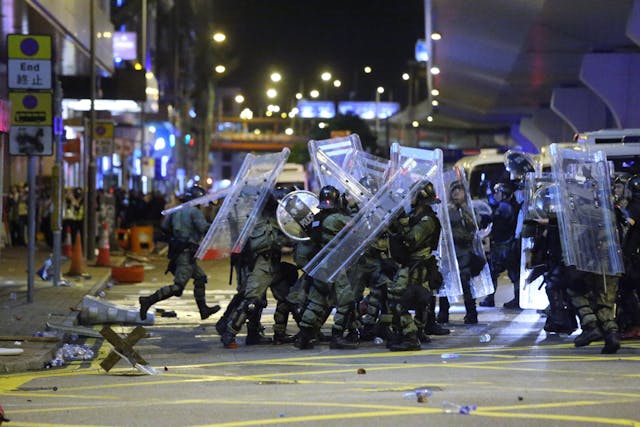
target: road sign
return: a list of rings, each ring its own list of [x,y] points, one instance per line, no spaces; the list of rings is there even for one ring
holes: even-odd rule
[[[52,93],[48,92],[9,92],[9,99],[12,107],[11,120],[11,125],[36,126],[47,125],[52,126],[53,122],[53,100]]]
[[[97,157],[108,156],[112,155],[114,151],[114,123],[110,121],[98,121],[94,124],[93,141],[94,139],[95,154]]]
[[[8,58],[8,89],[23,89],[52,90],[51,40],[51,36],[45,35],[36,36],[32,35],[11,34],[7,36]]]
[[[9,155],[36,156],[49,156],[53,155],[53,134],[51,126],[17,126],[13,125],[10,130],[9,145]]]
[[[51,92],[9,92],[9,98],[12,108],[11,115],[10,142],[9,146],[11,155],[36,156],[53,156],[53,130],[52,126],[53,120],[52,104],[53,100]]]

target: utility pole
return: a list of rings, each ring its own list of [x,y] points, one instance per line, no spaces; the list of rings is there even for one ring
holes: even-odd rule
[[[87,143],[88,164],[86,180],[87,184],[87,189],[84,200],[84,212],[86,228],[85,236],[86,256],[86,260],[93,260],[95,256],[96,216],[96,163],[94,152],[94,132],[96,121],[95,101],[96,97],[96,58],[95,35],[95,0],[91,0],[90,9],[90,63],[91,101],[89,127],[86,133],[88,144]]]

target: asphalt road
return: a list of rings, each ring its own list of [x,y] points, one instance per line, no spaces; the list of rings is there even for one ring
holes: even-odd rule
[[[12,421],[7,426],[260,426],[264,425],[353,426],[389,426],[406,425],[455,426],[510,425],[517,426],[640,425],[639,342],[626,340],[617,355],[600,355],[601,342],[578,350],[572,346],[573,336],[548,336],[541,330],[545,320],[533,310],[514,311],[481,308],[479,325],[463,326],[464,307],[453,306],[451,320],[452,335],[436,337],[419,352],[391,353],[384,346],[365,342],[358,351],[330,350],[326,344],[303,352],[291,346],[245,346],[241,335],[238,350],[223,349],[213,325],[223,312],[201,322],[189,285],[182,297],[161,302],[156,307],[175,312],[177,317],[157,317],[154,325],[147,327],[150,337],[141,339],[134,347],[159,374],[146,376],[122,360],[108,374],[98,365],[113,348],[100,338],[85,341],[96,350],[96,358],[89,362],[74,362],[61,368],[41,372],[10,375],[0,383],[1,404]],[[143,283],[115,285],[105,290],[105,299],[136,311],[137,299],[170,282],[171,278],[163,275],[165,259],[151,256]],[[202,262],[209,275],[208,302],[226,305],[234,291],[228,284],[228,261]],[[443,401],[470,408],[469,415],[443,412]],[[262,315],[267,332],[271,333],[273,302]],[[509,299],[509,285],[499,286],[498,304]],[[118,333],[128,334],[134,327],[113,326]],[[427,388],[425,398],[419,403],[415,391]],[[489,333],[491,341],[480,343],[480,336]]]

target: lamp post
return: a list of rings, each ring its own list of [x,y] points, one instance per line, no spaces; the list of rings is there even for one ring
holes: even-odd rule
[[[379,126],[379,109],[380,97],[383,92],[384,94],[384,89],[381,85],[376,89],[375,100],[375,129],[376,135],[377,137],[380,131]]]
[[[330,72],[326,71],[321,74],[321,79],[323,82],[323,99],[327,99],[327,90],[328,82],[331,80],[332,76]]]

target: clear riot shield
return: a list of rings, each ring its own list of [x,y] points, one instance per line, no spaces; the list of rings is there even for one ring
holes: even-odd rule
[[[459,167],[454,167],[452,170],[446,171],[443,175],[444,186],[447,190],[447,195],[449,198],[455,187],[461,186],[464,190],[465,200],[461,207],[454,206],[453,201],[449,200],[449,209],[465,209],[468,214],[473,218],[475,231],[474,232],[474,238],[472,246],[473,253],[484,261],[484,265],[480,273],[472,277],[470,281],[470,286],[471,294],[474,299],[481,298],[494,292],[494,288],[489,266],[487,262],[485,252],[483,246],[481,233],[479,232],[478,221],[464,172]],[[454,226],[450,224],[450,227]]]
[[[276,210],[276,217],[280,228],[287,236],[297,241],[305,241],[310,239],[307,231],[313,222],[314,216],[318,211],[318,198],[314,193],[304,190],[297,190],[288,194],[280,201]]]
[[[520,307],[524,309],[545,309],[549,303],[547,295],[544,287],[544,277],[541,270],[547,266],[541,265],[534,265],[531,260],[531,255],[535,242],[535,236],[526,237],[522,236],[521,243],[519,297]],[[553,174],[549,172],[540,173],[530,172],[525,175],[524,184],[524,201],[521,209],[524,214],[524,223],[535,222],[542,219],[535,205],[536,195],[547,187],[553,185]]]
[[[405,159],[404,163],[396,168],[396,172],[331,241],[321,249],[315,257],[302,269],[316,279],[326,282],[333,282],[339,274],[350,267],[366,252],[370,243],[374,241],[403,207],[409,204],[414,194],[419,190],[419,186],[412,185],[426,178],[433,182],[441,171],[437,162],[418,162],[413,159]]]
[[[373,195],[371,191],[361,184],[358,179],[337,164],[322,150],[318,150],[315,154],[314,158],[319,168],[316,169],[318,177],[324,177],[324,180],[328,182],[331,181],[333,186],[342,194],[348,194],[351,200],[355,201],[359,206],[363,206]]]
[[[438,296],[447,296],[451,302],[460,302],[462,294],[462,288],[459,275],[459,269],[456,257],[449,217],[448,207],[448,193],[445,189],[443,178],[443,170],[442,151],[438,149],[434,150],[428,150],[410,147],[405,147],[393,142],[391,149],[391,169],[392,173],[408,159],[416,159],[414,161],[435,164],[437,173],[432,176],[432,181],[437,195],[442,203],[433,206],[442,225],[440,240],[437,251],[433,254],[437,257],[440,270],[444,278],[444,284],[439,292]]]
[[[341,170],[347,170],[347,165],[351,156],[356,150],[363,151],[358,134],[352,134],[346,137],[341,137],[323,140],[310,140],[308,143],[308,148],[313,166],[315,172],[319,181],[320,187],[331,185],[337,188],[341,188],[337,178],[322,168],[322,166],[318,161],[316,154],[321,151],[337,165]]]
[[[189,201],[173,207],[162,211],[161,214],[164,215],[168,215],[184,208],[188,206],[197,206],[207,204],[214,201],[225,197],[229,191],[229,187],[222,189],[191,200]]]
[[[390,161],[360,150],[354,150],[347,159],[346,171],[352,176],[362,185],[374,195],[379,190],[386,181],[389,175],[391,165]]]
[[[240,253],[257,220],[269,192],[273,187],[291,151],[285,147],[281,152],[259,155],[247,154],[243,163],[223,203],[196,253],[197,258],[202,259],[209,250],[216,250],[218,257],[228,256],[231,252]]]
[[[564,260],[567,266],[575,266],[578,270],[607,275],[620,275],[624,272],[619,239],[616,231],[615,216],[612,205],[609,168],[605,154],[601,151],[588,152],[576,146],[572,148],[562,148],[553,143],[550,147],[552,162],[552,170],[555,175],[558,186],[559,204],[562,208],[558,214]]]

